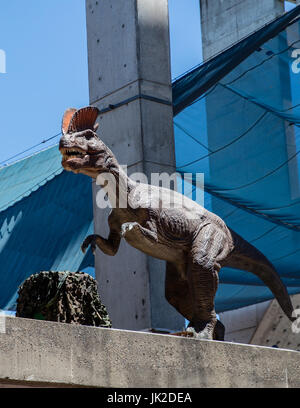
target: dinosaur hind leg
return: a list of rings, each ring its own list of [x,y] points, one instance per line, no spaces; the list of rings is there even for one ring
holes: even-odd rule
[[[188,330],[192,332],[196,338],[203,339],[215,339],[222,340],[224,337],[223,325],[217,322],[214,304],[214,300],[219,281],[218,274],[220,267],[219,263],[226,254],[226,240],[224,234],[217,228],[212,225],[205,226],[194,240],[188,260],[188,269],[187,276],[193,309],[192,316]]]
[[[189,321],[193,319],[193,306],[189,286],[187,279],[182,279],[182,268],[186,269],[186,265],[178,265],[167,261],[166,266],[165,294],[165,295],[168,302],[183,316]],[[224,341],[225,329],[224,325],[218,320],[214,329],[213,336],[214,340]],[[190,322],[189,327],[194,326]]]
[[[214,306],[214,299],[218,284],[218,276],[216,271],[203,268],[193,262],[189,269],[188,277],[192,300],[191,300],[193,307],[193,312],[188,331],[192,331],[196,338],[203,339],[213,339],[217,322]]]
[[[183,265],[178,265],[167,261],[166,266],[165,293],[165,296],[168,302],[183,316],[189,321],[192,317],[192,311],[193,311],[189,289],[188,281],[183,278],[181,269],[186,267]]]
[[[225,333],[225,326],[220,322],[222,321],[217,320],[213,336],[213,340],[224,341]]]

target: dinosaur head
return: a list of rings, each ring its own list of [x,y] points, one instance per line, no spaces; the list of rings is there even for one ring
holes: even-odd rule
[[[64,169],[76,173],[81,173],[96,178],[98,174],[105,172],[109,172],[111,166],[115,163],[116,159],[110,150],[100,139],[96,133],[98,126],[95,122],[99,113],[98,109],[94,107],[86,107],[78,110],[71,108],[66,111],[63,117],[62,124],[62,135],[59,145],[59,149],[62,155],[62,165]]]

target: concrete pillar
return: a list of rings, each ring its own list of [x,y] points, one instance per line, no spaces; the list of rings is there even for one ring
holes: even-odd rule
[[[121,164],[127,164],[129,175],[135,172],[144,172],[150,181],[151,172],[164,172],[173,173],[175,169],[175,160],[173,130],[172,99],[169,46],[168,5],[167,0],[98,0],[86,0],[90,103],[101,110],[127,100],[126,104],[100,115],[100,125],[98,133],[102,139],[112,150]],[[116,257],[109,257],[97,250],[95,264],[100,294],[113,322],[113,327],[138,330],[152,328],[182,329],[185,320],[166,301],[164,295],[165,263],[147,256],[131,247],[123,239]],[[107,237],[108,230],[107,223],[108,211],[98,208],[94,203],[95,232]],[[94,199],[98,187],[94,185]]]
[[[284,2],[280,0],[262,0],[258,1],[248,0],[200,0],[203,58],[205,60],[229,47],[234,43],[258,29],[280,15],[284,13]]]
[[[200,0],[202,37],[203,59],[206,60],[219,53],[263,26],[284,13],[284,2],[279,0],[262,0],[258,1],[248,0]],[[220,319],[224,324],[226,328],[225,339],[228,341],[249,342],[266,309],[269,302],[265,302],[261,304],[250,306],[236,310],[220,313]],[[208,98],[206,102],[207,136],[207,142],[208,146],[214,146],[220,136],[219,131],[220,127],[225,134],[231,132],[234,126],[231,120],[226,120],[223,110],[224,102],[220,99],[216,101]],[[278,89],[278,99],[284,100],[284,94],[289,101],[288,93],[291,91],[288,86],[280,88],[278,84],[282,83],[280,70],[278,65],[278,70],[276,74],[268,80]],[[209,164],[211,176],[219,172],[217,161],[219,159],[212,156]],[[214,129],[209,125],[214,122],[218,117],[218,129]],[[215,207],[215,199],[211,196],[211,207],[213,212]],[[230,153],[234,158],[237,153],[231,149]],[[282,134],[285,134],[286,128],[282,124]],[[289,180],[287,179],[286,185],[289,186]],[[287,143],[288,147],[292,143]],[[293,131],[290,127],[289,132]],[[295,174],[294,168],[292,173]],[[261,143],[265,143],[262,139]],[[287,160],[286,156],[283,160]],[[257,81],[260,80],[258,76]],[[230,156],[228,160],[230,163]]]

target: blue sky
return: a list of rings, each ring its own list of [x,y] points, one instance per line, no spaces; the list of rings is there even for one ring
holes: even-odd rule
[[[59,132],[62,113],[67,106],[81,106],[88,103],[86,48],[85,13],[84,0],[53,0],[49,1],[31,0],[11,0],[0,3],[0,48],[6,52],[7,68],[7,73],[0,75],[1,96],[0,101],[0,118],[1,122],[0,133],[1,140],[0,157],[0,162],[13,155]]]
[[[65,109],[70,106],[80,107],[89,104],[85,15],[85,0],[9,0],[0,2],[0,48],[6,52],[6,74],[0,74],[0,88],[1,92],[0,105],[0,167],[9,158],[60,132],[61,117]],[[176,77],[202,61],[199,0],[169,0],[172,77]],[[50,145],[58,141],[58,137],[23,154],[27,155]],[[22,155],[12,160],[19,159]]]
[[[0,48],[6,52],[6,74],[0,74],[0,88],[1,92],[0,105],[0,166],[10,157],[58,133],[63,112],[69,106],[81,107],[89,104],[85,14],[85,0],[11,0],[0,2]],[[189,0],[189,8],[186,7],[186,0],[169,0],[172,47],[172,76],[177,76],[201,61],[200,22],[199,0]],[[25,156],[52,144],[58,141],[58,137],[25,153]],[[17,156],[13,161],[23,156]]]

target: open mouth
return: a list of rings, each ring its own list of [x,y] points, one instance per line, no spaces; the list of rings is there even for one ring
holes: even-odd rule
[[[62,150],[61,148],[61,152],[63,156],[63,161],[66,161],[77,158],[83,158],[86,154],[86,152],[78,148],[74,148],[68,149],[63,148]]]

